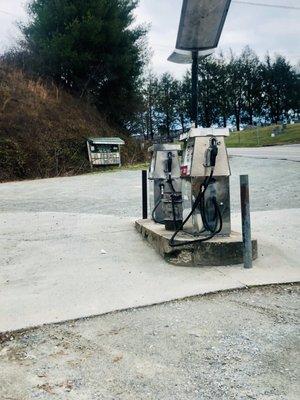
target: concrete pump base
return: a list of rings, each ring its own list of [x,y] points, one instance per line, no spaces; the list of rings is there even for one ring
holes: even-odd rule
[[[184,233],[177,234],[176,242],[187,241],[191,244],[180,247],[170,247],[169,240],[174,232],[166,231],[163,225],[157,224],[149,220],[138,220],[135,224],[137,230],[155,249],[165,260],[171,264],[181,266],[196,266],[194,267],[234,265],[243,263],[243,244],[242,235],[234,231],[229,237],[216,237],[206,242],[196,243],[197,239],[193,239],[188,235]],[[258,249],[257,240],[253,240],[253,260],[257,259]]]

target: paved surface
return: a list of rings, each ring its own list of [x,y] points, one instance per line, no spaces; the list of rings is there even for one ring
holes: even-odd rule
[[[296,233],[300,223],[300,209],[253,213],[253,230],[259,242],[259,257],[252,271],[245,271],[241,266],[200,268],[175,267],[168,264],[136,233],[132,219],[90,214],[42,213],[0,213],[1,246],[0,257],[0,280],[1,284],[0,299],[1,308],[0,319],[0,332],[10,330],[109,312],[120,309],[156,303],[192,295],[256,284],[263,284],[279,282],[292,282],[300,280],[299,262],[300,254]],[[238,228],[241,220],[237,216],[234,220],[234,228]]]
[[[253,231],[259,242],[259,257],[253,271],[245,271],[240,267],[212,269],[189,269],[173,267],[163,262],[150,246],[141,240],[133,226],[133,220],[140,217],[140,172],[125,171],[114,173],[87,175],[75,177],[3,184],[0,187],[0,331],[20,328],[102,313],[120,309],[159,302],[196,294],[254,284],[293,281],[299,280],[299,248],[296,233],[299,227],[299,190],[300,164],[280,161],[251,160],[244,158],[233,158],[232,192],[233,208],[237,212],[239,203],[238,182],[238,173],[249,173],[253,188],[251,196],[254,210],[268,209],[271,211],[253,213]],[[236,215],[233,228],[240,231],[240,217]]]
[[[230,148],[228,153],[232,156],[237,156],[254,158],[258,158],[278,160],[287,160],[291,161],[300,162],[300,143],[295,145],[290,145],[274,146],[255,148]]]
[[[230,293],[217,294],[140,309],[127,311],[55,326],[49,326],[13,335],[3,336],[0,346],[0,400],[65,399],[70,400],[250,400],[296,400],[300,399],[299,376],[299,286],[285,286],[283,287],[254,289]]]

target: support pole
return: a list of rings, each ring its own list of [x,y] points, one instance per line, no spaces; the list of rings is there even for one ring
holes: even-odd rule
[[[193,51],[192,54],[192,60],[193,58],[192,65],[192,120],[194,121],[196,129],[198,126],[198,76],[199,60],[198,51]]]
[[[147,183],[147,170],[142,170],[142,209],[143,219],[147,219],[148,217],[148,202]]]
[[[252,246],[251,231],[250,208],[249,185],[249,180],[248,175],[240,175],[240,184],[241,206],[242,225],[243,243],[244,267],[248,269],[252,268]]]

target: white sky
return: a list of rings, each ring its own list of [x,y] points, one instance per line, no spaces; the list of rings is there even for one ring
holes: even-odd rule
[[[268,50],[271,55],[278,53],[285,55],[293,64],[298,63],[300,58],[300,10],[290,10],[253,6],[237,3],[233,0],[223,32],[220,43],[219,48],[226,52],[231,48],[234,52],[239,53],[244,46],[249,45],[257,52],[259,56],[263,56]],[[181,76],[187,67],[167,62],[167,58],[173,50],[175,45],[181,9],[182,0],[140,0],[140,4],[137,10],[137,23],[145,22],[151,24],[151,28],[149,36],[149,43],[153,51],[152,69],[158,73],[169,71],[177,76]],[[26,21],[25,5],[27,0],[0,0],[0,53],[14,44],[19,36],[16,21]],[[280,5],[287,5],[300,7],[300,0],[250,0],[253,2]]]

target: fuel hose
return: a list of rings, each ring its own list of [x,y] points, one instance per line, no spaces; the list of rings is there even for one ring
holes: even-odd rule
[[[215,223],[214,228],[210,227],[207,221],[206,215],[205,198],[205,194],[208,187],[211,183],[213,179],[213,174],[214,170],[212,169],[210,176],[205,178],[204,182],[201,184],[199,192],[191,211],[181,225],[174,233],[169,241],[169,245],[172,247],[179,247],[191,244],[204,242],[210,240],[222,231],[223,226],[222,215],[219,206],[215,197],[212,200],[214,206],[215,212]],[[206,231],[209,232],[209,235],[195,240],[193,242],[189,241],[180,242],[176,243],[175,239],[180,231],[182,231],[185,225],[189,220],[197,209],[200,205],[200,211],[203,224],[205,229],[202,233]],[[174,223],[176,227],[176,217],[174,212]]]

